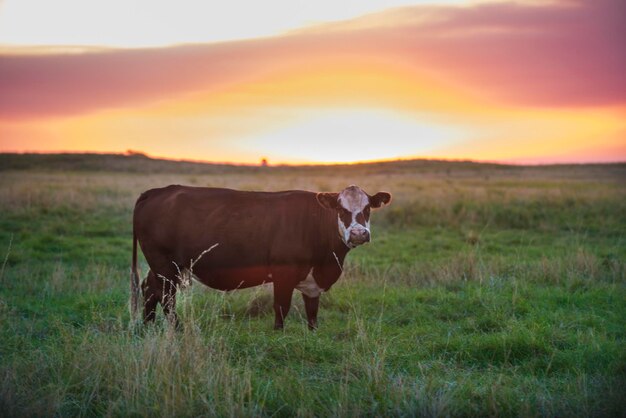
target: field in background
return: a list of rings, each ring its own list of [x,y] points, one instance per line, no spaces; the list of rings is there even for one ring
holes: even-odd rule
[[[462,162],[414,161],[326,167],[240,167],[152,160],[141,156],[27,155],[0,155],[0,411],[7,416],[89,415],[187,416],[204,415],[237,416],[472,415],[621,416],[626,406],[621,398],[626,377],[626,164],[572,166],[518,167]],[[370,193],[385,189],[395,196],[391,206],[372,214],[373,243],[350,253],[345,274],[329,293],[322,296],[319,331],[311,334],[306,327],[301,299],[297,293],[284,332],[274,332],[271,296],[265,287],[225,294],[194,284],[178,301],[184,330],[176,332],[163,323],[137,334],[128,330],[128,297],[132,207],[140,191],[173,183],[255,190],[338,190],[354,182]]]

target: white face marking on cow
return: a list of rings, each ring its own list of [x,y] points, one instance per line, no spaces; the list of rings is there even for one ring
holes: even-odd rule
[[[299,291],[309,297],[315,298],[320,296],[323,291],[323,289],[318,286],[313,277],[311,273],[309,273],[306,279],[298,283],[296,287]]]
[[[342,209],[351,215],[351,219],[349,223],[339,215],[338,220],[339,233],[344,243],[350,248],[354,248],[370,240],[370,225],[368,217],[363,216],[360,222],[357,218],[366,208],[369,204],[369,196],[357,186],[349,186],[340,193],[338,197],[338,201]]]

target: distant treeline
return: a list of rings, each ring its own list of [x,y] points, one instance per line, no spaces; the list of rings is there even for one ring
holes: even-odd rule
[[[580,164],[529,166],[463,161],[417,159],[367,163],[328,165],[281,165],[269,166],[239,165],[235,164],[169,160],[154,158],[138,152],[123,154],[64,153],[45,154],[41,153],[0,153],[0,171],[17,170],[58,171],[77,171],[149,173],[206,174],[248,174],[265,172],[293,174],[326,174],[333,173],[337,175],[344,173],[368,175],[373,174],[378,175],[413,172],[419,175],[443,177],[476,176],[487,178],[494,176],[523,176],[527,177],[551,175],[558,177],[586,177],[605,176],[616,177],[626,180],[626,163],[600,164]]]

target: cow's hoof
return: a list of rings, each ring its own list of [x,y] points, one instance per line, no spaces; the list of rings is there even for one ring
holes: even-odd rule
[[[284,329],[284,325],[282,324],[275,324],[274,326],[274,330],[282,330]]]

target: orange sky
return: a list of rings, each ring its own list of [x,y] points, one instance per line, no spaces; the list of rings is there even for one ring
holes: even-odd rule
[[[319,5],[293,9],[292,2],[272,0],[266,9],[247,11],[244,3],[213,10],[169,10],[170,1],[139,2],[149,13],[138,10],[118,22],[120,5],[114,0],[94,12],[75,0],[57,1],[40,27],[19,23],[33,15],[32,0],[6,0],[0,4],[0,151],[73,151],[122,152],[131,149],[169,158],[256,163],[264,156],[274,163],[344,162],[411,157],[456,158],[524,163],[626,161],[626,4],[620,0],[577,1],[481,2],[450,1],[440,4],[366,1],[352,8],[321,1]],[[209,31],[199,15],[215,23]]]

